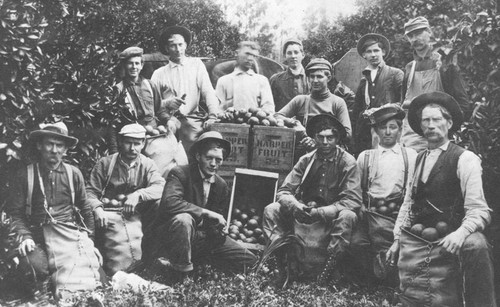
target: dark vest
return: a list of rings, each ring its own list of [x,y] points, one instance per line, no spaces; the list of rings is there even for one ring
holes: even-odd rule
[[[411,194],[415,202],[412,208],[415,218],[415,223],[422,223],[427,227],[433,227],[439,221],[445,221],[454,228],[458,228],[464,216],[464,202],[461,191],[460,184],[460,180],[457,176],[458,161],[460,156],[465,150],[461,147],[452,143],[449,143],[448,149],[441,153],[430,173],[426,183],[419,181],[416,190]],[[416,166],[420,166],[425,153],[425,151],[418,153]],[[438,210],[442,210],[441,214]]]

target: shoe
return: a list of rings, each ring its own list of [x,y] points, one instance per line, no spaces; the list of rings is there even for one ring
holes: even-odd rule
[[[169,260],[163,257],[160,257],[155,260],[152,266],[151,270],[162,276],[164,280],[164,283],[171,286],[175,284],[182,283],[186,280],[190,273],[191,272],[184,272],[174,269],[172,265]]]

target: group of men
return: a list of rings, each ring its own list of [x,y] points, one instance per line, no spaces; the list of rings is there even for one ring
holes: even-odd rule
[[[414,52],[414,60],[407,65],[404,72],[385,64],[384,59],[390,52],[389,40],[380,34],[367,34],[358,41],[357,51],[368,61],[352,107],[355,125],[351,125],[348,104],[338,95],[347,93],[341,83],[332,93],[332,65],[324,59],[312,59],[304,68],[301,63],[305,54],[301,42],[295,39],[286,41],[282,50],[289,68],[268,79],[253,70],[253,60],[258,54],[258,46],[252,42],[241,42],[238,48],[236,67],[232,73],[220,78],[214,90],[202,61],[185,55],[192,38],[190,31],[183,27],[169,27],[159,38],[159,50],[169,56],[169,63],[155,71],[150,81],[140,76],[143,64],[141,47],[129,47],[120,54],[125,75],[117,89],[137,123],[125,125],[118,134],[118,153],[102,158],[95,166],[86,187],[80,170],[71,166],[72,176],[67,173],[63,155],[79,141],[70,136],[64,123],[50,124],[30,134],[38,159],[33,168],[22,169],[14,180],[6,210],[12,217],[22,238],[19,247],[21,266],[27,269],[33,267],[46,286],[46,278],[55,271],[50,262],[51,247],[40,229],[44,224],[62,222],[77,225],[78,230],[87,229],[91,237],[116,224],[110,222],[109,211],[120,210],[125,228],[135,220],[142,220],[142,258],[134,254],[116,268],[105,271],[127,270],[140,258],[145,265],[159,265],[172,282],[183,281],[193,269],[193,263],[208,260],[226,270],[242,271],[256,263],[256,256],[225,235],[228,186],[216,172],[231,151],[231,145],[216,131],[204,132],[185,116],[200,110],[202,100],[207,107],[208,123],[214,122],[218,113],[229,107],[242,108],[259,107],[278,117],[295,118],[297,132],[305,151],[279,188],[276,202],[265,207],[263,223],[265,236],[271,241],[293,231],[295,220],[305,224],[323,223],[328,230],[327,259],[317,281],[325,284],[340,267],[341,259],[359,249],[370,255],[370,243],[364,221],[367,205],[378,200],[396,200],[402,204],[394,228],[394,241],[384,255],[388,266],[396,266],[401,232],[428,202],[442,211],[456,205],[460,216],[453,231],[439,242],[447,252],[459,256],[465,276],[465,293],[468,306],[495,306],[491,250],[481,231],[491,222],[490,212],[483,195],[480,160],[476,155],[450,142],[450,136],[461,127],[464,111],[468,113],[466,93],[457,66],[443,63],[431,44],[432,31],[426,18],[418,17],[406,22],[404,30]],[[182,140],[191,159],[189,165],[175,167],[163,179],[152,160],[141,154],[147,133],[143,126],[164,124]],[[357,159],[339,145],[355,138]],[[280,263],[290,258],[288,250],[277,254]],[[113,206],[110,199],[118,200]],[[112,252],[104,257],[114,257]]]

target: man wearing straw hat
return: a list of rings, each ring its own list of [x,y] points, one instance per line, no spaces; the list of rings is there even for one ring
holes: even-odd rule
[[[372,135],[369,124],[362,116],[363,111],[372,108],[376,108],[389,103],[400,103],[401,90],[401,86],[403,78],[403,71],[385,64],[384,58],[389,55],[391,47],[389,41],[385,36],[374,33],[370,33],[363,36],[357,43],[357,52],[367,61],[368,65],[362,72],[362,78],[358,87],[355,100],[355,106],[353,112],[353,117],[356,121],[355,129],[356,133],[355,137],[356,153],[372,148]]]
[[[78,143],[78,139],[69,135],[66,125],[62,122],[52,124],[40,125],[42,129],[31,132],[29,139],[30,143],[35,146],[37,156],[35,163],[21,169],[19,171],[11,183],[9,198],[6,204],[5,211],[12,217],[15,228],[20,238],[20,244],[18,248],[20,258],[19,269],[25,272],[34,272],[36,283],[32,291],[39,291],[43,294],[47,294],[47,283],[49,275],[54,273],[56,277],[53,281],[56,290],[60,285],[56,275],[60,267],[64,267],[66,263],[58,263],[57,268],[49,262],[47,247],[47,239],[44,227],[50,224],[72,225],[76,228],[88,230],[89,235],[93,237],[94,223],[91,209],[87,202],[84,179],[79,169],[62,161],[68,149],[72,148]],[[93,244],[84,231],[80,235],[91,250],[85,250],[95,257]],[[99,265],[94,257],[95,272],[98,273]],[[81,284],[80,289],[88,289],[86,285]],[[33,286],[30,282],[26,280],[26,286]],[[98,280],[93,280],[94,284],[100,280],[97,275]]]
[[[100,159],[94,167],[91,173],[89,182],[87,186],[88,200],[94,212],[98,235],[105,232],[108,227],[118,227],[108,224],[110,215],[106,210],[121,209],[127,218],[123,222],[142,219],[142,227],[145,231],[152,222],[152,215],[157,206],[156,202],[160,200],[165,183],[153,160],[141,154],[143,148],[145,144],[146,130],[141,124],[130,124],[124,126],[119,133],[119,152]],[[113,259],[105,259],[105,267],[109,273],[127,269],[135,261],[141,260],[141,254],[147,255],[139,248],[132,258],[112,264]],[[132,236],[142,236],[141,228],[139,227]],[[103,251],[103,255],[112,254],[112,251]]]
[[[390,264],[395,265],[399,248],[404,249],[404,241],[400,245],[401,227],[405,228],[414,224],[437,220],[446,222],[452,231],[438,242],[448,253],[458,256],[464,276],[465,306],[496,306],[493,276],[493,264],[491,248],[482,232],[491,221],[491,212],[485,200],[483,190],[481,161],[475,154],[451,142],[449,138],[450,134],[458,130],[463,121],[463,114],[457,101],[451,96],[442,92],[432,92],[417,96],[409,107],[408,120],[412,130],[427,140],[428,148],[418,154],[413,180],[406,193],[405,199],[398,216],[394,231],[395,242],[386,255]]]
[[[168,176],[161,202],[158,217],[156,221],[156,235],[158,242],[158,251],[157,255],[166,272],[167,277],[171,283],[179,282],[185,279],[193,269],[193,263],[207,260],[223,270],[241,272],[255,264],[256,258],[253,253],[242,247],[235,241],[228,237],[224,231],[227,222],[224,217],[228,210],[229,200],[227,183],[217,173],[218,169],[229,154],[231,149],[230,143],[222,138],[221,133],[214,131],[209,131],[202,134],[193,145],[190,152],[193,158],[191,164],[184,166],[178,166],[172,169]]]

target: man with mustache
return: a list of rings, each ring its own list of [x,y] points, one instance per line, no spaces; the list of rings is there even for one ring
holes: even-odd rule
[[[315,139],[316,150],[301,157],[299,161],[285,179],[277,194],[277,202],[270,204],[265,208],[263,222],[264,232],[268,240],[273,241],[294,230],[295,220],[305,224],[324,223],[324,227],[329,230],[329,237],[326,248],[327,260],[323,267],[316,268],[318,283],[325,284],[334,275],[341,258],[345,256],[351,240],[353,227],[357,224],[357,212],[361,206],[360,174],[354,157],[336,145],[346,137],[346,128],[331,114],[318,114],[311,118],[307,125],[307,134]],[[292,254],[292,250],[282,251],[277,255],[281,273],[284,269],[285,254]],[[303,272],[307,275],[313,272]]]
[[[452,231],[438,242],[447,252],[458,257],[464,276],[465,306],[496,306],[493,276],[493,264],[491,248],[482,232],[491,221],[491,210],[488,206],[484,197],[482,178],[481,159],[473,153],[451,142],[449,136],[461,127],[463,120],[463,114],[456,100],[451,96],[442,92],[430,92],[416,97],[411,104],[408,113],[408,121],[414,131],[427,140],[428,148],[418,154],[413,178],[407,190],[404,202],[399,212],[394,231],[394,243],[387,253],[387,259],[392,266],[397,262],[399,249],[406,247],[405,242],[400,243],[401,227],[406,228],[418,223],[432,223],[436,220],[446,222]]]
[[[254,64],[254,60],[258,55],[259,51],[259,47],[257,43],[249,41],[244,41],[239,43],[237,53],[237,65],[232,73],[219,78],[216,87],[216,93],[221,103],[221,109],[225,110],[230,107],[234,107],[236,110],[253,108],[261,108],[268,113],[275,113],[275,107],[271,89],[268,79],[264,76],[256,73],[252,68]]]
[[[216,172],[230,153],[231,147],[230,143],[222,138],[221,133],[214,131],[208,131],[201,135],[191,148],[190,153],[192,157],[190,165],[174,167],[168,175],[160,206],[158,217],[155,224],[156,235],[159,241],[156,255],[170,283],[182,282],[193,270],[193,265],[202,261],[208,261],[223,270],[242,272],[251,267],[256,261],[255,255],[227,236],[223,229],[227,223],[224,217],[229,205],[229,193],[227,184]]]
[[[358,87],[355,99],[355,104],[352,117],[356,119],[355,146],[355,151],[358,153],[371,148],[376,139],[376,133],[370,131],[370,125],[362,115],[363,111],[373,108],[377,108],[390,103],[400,103],[401,87],[403,79],[403,71],[385,64],[384,58],[390,54],[390,45],[389,40],[384,36],[379,34],[371,33],[365,35],[358,41],[357,48],[359,54],[367,61],[368,65],[362,72],[363,76]]]
[[[452,63],[444,63],[441,54],[434,50],[433,45],[433,34],[430,28],[429,21],[425,18],[420,16],[408,21],[404,26],[405,35],[410,43],[413,50],[414,60],[406,65],[402,88],[403,108],[407,113],[412,100],[420,94],[436,91],[440,91],[450,94],[458,103],[465,115],[468,116],[470,111],[469,100],[458,66]],[[403,124],[402,143],[407,147],[413,148],[418,152],[427,148],[427,141],[421,136],[415,133],[408,123],[408,118],[405,118]]]

